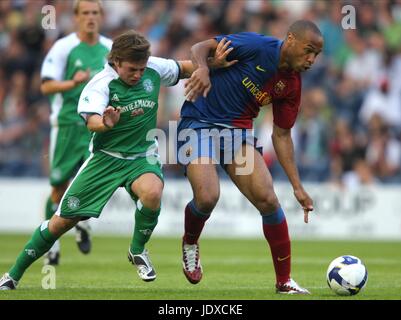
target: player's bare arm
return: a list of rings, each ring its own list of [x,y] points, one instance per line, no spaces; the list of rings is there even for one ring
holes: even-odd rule
[[[278,159],[281,165],[288,176],[289,180],[293,187],[295,197],[301,205],[304,211],[304,222],[308,224],[308,215],[310,211],[313,211],[313,201],[304,189],[301,182],[296,165],[295,161],[294,152],[294,147],[293,142],[291,136],[291,129],[284,129],[274,125],[273,130],[272,139],[274,148]]]
[[[211,88],[211,84],[209,74],[208,58],[213,55],[216,50],[218,45],[217,41],[213,39],[211,39],[195,44],[191,49],[191,57],[194,65],[198,66],[187,83],[185,87],[185,94],[188,100],[194,101],[199,93],[203,94],[204,97],[206,97]]]
[[[108,106],[105,110],[102,116],[97,114],[90,115],[87,120],[87,126],[90,131],[95,132],[104,132],[112,129],[119,120],[120,119],[120,115],[121,109],[119,108],[115,108],[111,106]]]
[[[213,57],[209,57],[208,60],[208,64],[209,68],[225,68],[230,67],[238,62],[238,60],[234,60],[228,61],[227,58],[228,54],[235,48],[233,47],[229,47],[230,43],[231,45],[231,40],[226,41],[228,40],[226,38],[222,38],[222,39],[218,44]]]
[[[60,81],[49,79],[44,80],[41,85],[40,89],[43,95],[48,95],[67,91],[71,90],[80,84],[88,80],[89,80],[90,74],[90,70],[83,71],[81,70],[75,73],[73,79],[70,80]]]
[[[193,66],[193,71],[190,73],[193,75],[185,85],[185,95],[187,100],[194,101],[201,93],[205,98],[211,87],[208,70],[211,68],[226,68],[231,66],[238,62],[238,60],[227,61],[227,56],[234,48],[228,46],[232,43],[224,38],[215,47],[216,41],[213,39],[205,41],[195,45],[193,48],[197,45],[201,53],[198,58],[195,54],[198,49],[191,50],[191,54]],[[207,68],[202,69],[203,60],[202,55],[207,54],[202,51],[208,47]],[[198,63],[200,58],[201,63]]]
[[[224,37],[218,44],[213,57],[208,57],[207,62],[209,69],[226,68],[231,66],[238,62],[238,60],[227,61],[227,57],[230,52],[234,49],[233,47],[229,48],[231,41],[227,41]],[[182,79],[186,78],[190,78],[193,73],[197,68],[197,65],[193,61],[189,60],[178,61],[180,68],[180,78]],[[188,81],[185,87],[192,87]]]
[[[178,63],[180,67],[180,79],[183,79],[190,78],[193,73],[196,69],[196,67],[191,60],[181,60],[183,61],[178,61]],[[217,60],[213,58],[209,58],[208,62],[209,68],[222,68],[226,66],[227,65],[227,61],[223,60]],[[189,92],[186,92],[186,95],[189,95],[192,91],[194,95],[195,93],[194,89]],[[188,87],[188,83],[184,86]],[[223,59],[225,58],[221,58],[219,59]]]

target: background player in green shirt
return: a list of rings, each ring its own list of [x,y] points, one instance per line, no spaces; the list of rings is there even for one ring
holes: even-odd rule
[[[101,0],[75,0],[74,5],[74,11],[77,31],[58,40],[49,51],[43,63],[41,73],[42,81],[41,90],[43,94],[51,96],[51,131],[49,152],[50,168],[50,182],[52,189],[46,205],[46,220],[50,219],[56,210],[64,193],[77,170],[89,155],[88,146],[90,139],[90,133],[77,113],[77,107],[80,95],[87,81],[103,69],[105,63],[113,41],[99,34],[99,29],[103,14]],[[76,228],[76,238],[79,249],[85,254],[89,253],[91,246],[88,223],[85,221],[78,224]],[[45,263],[55,265],[59,263],[60,244],[58,240],[48,253]]]
[[[180,78],[187,78],[192,74],[194,67],[191,61],[177,61],[150,56],[150,44],[143,36],[133,30],[115,38],[109,57],[109,63],[85,87],[79,99],[78,112],[86,120],[87,126],[93,134],[90,146],[91,154],[79,170],[63,197],[55,215],[49,220],[43,222],[19,255],[13,267],[0,280],[0,290],[15,289],[25,270],[35,261],[48,251],[57,239],[83,219],[90,217],[99,217],[102,210],[117,188],[124,187],[136,203],[135,226],[132,241],[128,251],[128,258],[137,268],[139,277],[146,282],[156,279],[156,272],[152,265],[145,247],[156,225],[160,211],[163,182],[163,176],[157,152],[157,142],[146,140],[146,135],[149,130],[156,128],[159,89],[161,85],[168,86],[175,85]],[[223,39],[215,53],[215,64],[227,67],[236,62],[228,63],[225,59],[230,50]]]

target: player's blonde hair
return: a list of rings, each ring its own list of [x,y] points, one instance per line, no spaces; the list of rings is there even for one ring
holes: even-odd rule
[[[102,0],[74,0],[73,6],[73,10],[74,14],[78,14],[79,12],[79,6],[81,2],[91,2],[99,4],[100,12],[103,13],[103,5]]]
[[[130,30],[116,37],[113,41],[113,45],[108,57],[109,62],[113,63],[126,61],[133,62],[142,62],[148,59],[150,55],[150,44],[148,40],[140,33],[134,30]]]

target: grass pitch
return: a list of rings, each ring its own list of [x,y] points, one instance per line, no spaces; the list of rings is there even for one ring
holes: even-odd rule
[[[201,243],[201,258],[204,271],[203,281],[196,285],[189,284],[183,274],[181,263],[181,244],[179,238],[153,238],[148,245],[152,261],[157,271],[157,278],[154,282],[146,283],[139,279],[133,266],[129,264],[126,255],[130,241],[129,237],[108,237],[94,236],[92,253],[86,256],[79,252],[72,237],[62,237],[61,265],[56,268],[56,289],[42,290],[42,272],[43,262],[42,258],[33,264],[24,275],[16,291],[0,292],[0,300],[20,300],[24,299],[41,300],[53,299],[58,300],[114,299],[125,300],[285,300],[308,300],[401,300],[401,242],[301,241],[292,241],[292,276],[301,285],[307,288],[313,293],[309,296],[293,296],[277,295],[274,290],[274,273],[270,252],[264,239],[251,240],[241,239],[203,239]],[[329,264],[336,256],[350,254],[361,258],[367,266],[369,277],[366,288],[360,294],[350,297],[340,297],[331,292],[326,283],[326,271]],[[29,238],[28,235],[4,235],[0,236],[0,274],[6,272],[14,262],[17,255]]]

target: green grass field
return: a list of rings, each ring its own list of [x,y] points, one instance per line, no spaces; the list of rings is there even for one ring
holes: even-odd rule
[[[139,279],[133,266],[129,264],[126,255],[130,239],[126,237],[101,237],[95,236],[93,240],[93,252],[86,257],[78,251],[73,237],[62,238],[62,248],[61,265],[56,268],[56,290],[45,290],[41,287],[43,259],[38,260],[24,275],[17,290],[0,292],[0,300],[7,299],[75,299],[83,300],[90,299],[180,300],[190,299],[195,300],[253,300],[294,299],[317,300],[344,299],[349,300],[370,299],[401,299],[401,242],[304,241],[293,241],[292,250],[292,276],[300,284],[312,292],[311,296],[286,296],[274,294],[274,275],[270,253],[264,239],[252,240],[203,239],[201,245],[201,257],[204,270],[204,279],[197,285],[189,284],[181,271],[181,248],[179,239],[161,238],[153,238],[148,247],[158,275],[156,281],[147,284]],[[369,274],[368,284],[364,291],[353,297],[339,297],[330,291],[325,280],[326,270],[330,261],[343,254],[350,254],[360,257],[366,264]],[[18,253],[28,239],[28,235],[0,235],[0,273],[6,272],[13,263]]]

